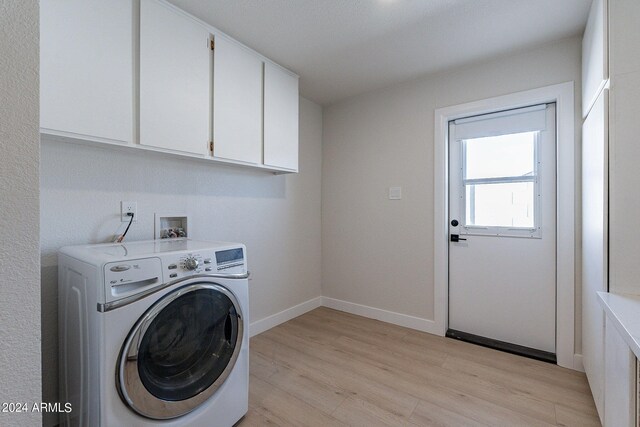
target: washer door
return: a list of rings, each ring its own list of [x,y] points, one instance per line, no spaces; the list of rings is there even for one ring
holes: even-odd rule
[[[243,336],[243,322],[239,304],[234,295],[221,285],[199,281],[184,286],[165,296],[153,305],[135,325],[124,344],[119,360],[117,376],[118,390],[124,402],[139,414],[152,419],[166,419],[178,417],[192,411],[215,393],[229,375],[239,354]]]

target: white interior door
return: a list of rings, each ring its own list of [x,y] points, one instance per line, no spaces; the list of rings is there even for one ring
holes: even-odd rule
[[[449,142],[449,210],[450,214],[449,273],[449,330],[550,353],[556,352],[556,155],[555,104],[543,105],[456,120],[450,123]]]

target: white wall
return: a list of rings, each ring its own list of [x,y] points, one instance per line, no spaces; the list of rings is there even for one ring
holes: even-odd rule
[[[0,0],[0,145],[2,149],[2,160],[0,164],[0,230],[4,231],[0,243],[1,292],[0,309],[0,402],[28,402],[30,412],[32,404],[41,401],[41,377],[39,255],[39,62],[39,1]],[[41,413],[9,414],[0,412],[0,426],[38,425],[41,419]]]
[[[136,201],[139,220],[129,230],[128,240],[153,239],[154,213],[185,212],[190,215],[189,229],[192,238],[244,242],[247,247],[249,267],[252,274],[250,285],[251,323],[321,295],[321,222],[320,218],[322,113],[320,106],[300,98],[300,174],[275,175],[262,171],[207,164],[156,154],[136,153],[79,145],[43,141],[41,178],[42,280],[44,399],[54,401],[57,395],[57,267],[56,249],[65,245],[108,241],[120,225],[119,212],[121,200]]]
[[[640,42],[640,2],[629,0],[609,1],[609,59],[611,86],[609,132],[610,130],[609,153],[609,287],[610,292],[640,294],[640,233],[634,223],[640,212],[640,198],[637,191],[640,186],[640,175],[638,171],[638,159],[640,159],[640,145],[637,140],[640,132],[640,58],[639,50]]]
[[[434,242],[433,238],[434,144],[434,109],[568,81],[575,81],[576,129],[580,129],[581,38],[571,38],[517,54],[462,68],[433,75],[348,99],[324,109],[322,191],[322,271],[324,296],[425,319],[434,319]],[[580,211],[576,215],[576,237],[577,241],[576,266],[577,284],[580,277]],[[402,186],[402,200],[387,200],[389,186]],[[576,177],[580,176],[580,135],[576,135]],[[580,326],[580,304],[576,304],[576,328]],[[581,346],[579,329],[576,340],[577,349]],[[581,294],[577,288],[576,301],[581,302]],[[580,187],[575,191],[579,198]]]

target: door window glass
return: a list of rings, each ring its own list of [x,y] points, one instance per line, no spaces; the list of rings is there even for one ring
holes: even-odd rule
[[[534,229],[537,227],[538,192],[537,131],[463,140],[463,198],[466,227],[494,227]]]
[[[521,133],[465,140],[466,158],[465,179],[474,179],[531,176],[535,172],[534,132]]]
[[[534,228],[534,185],[530,182],[515,182],[513,183],[476,184],[466,185],[467,209],[467,225],[480,226],[491,226],[515,228]]]
[[[176,401],[189,399],[211,386],[222,373],[232,358],[238,335],[238,315],[232,301],[221,292],[211,289],[201,289],[180,296],[166,306],[154,319],[142,338],[138,353],[138,372],[144,387],[152,394],[161,400]]]

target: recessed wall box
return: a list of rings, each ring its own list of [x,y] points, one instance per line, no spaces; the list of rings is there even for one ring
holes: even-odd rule
[[[188,223],[188,216],[184,214],[161,214],[155,213],[155,239],[177,238],[189,236]]]

